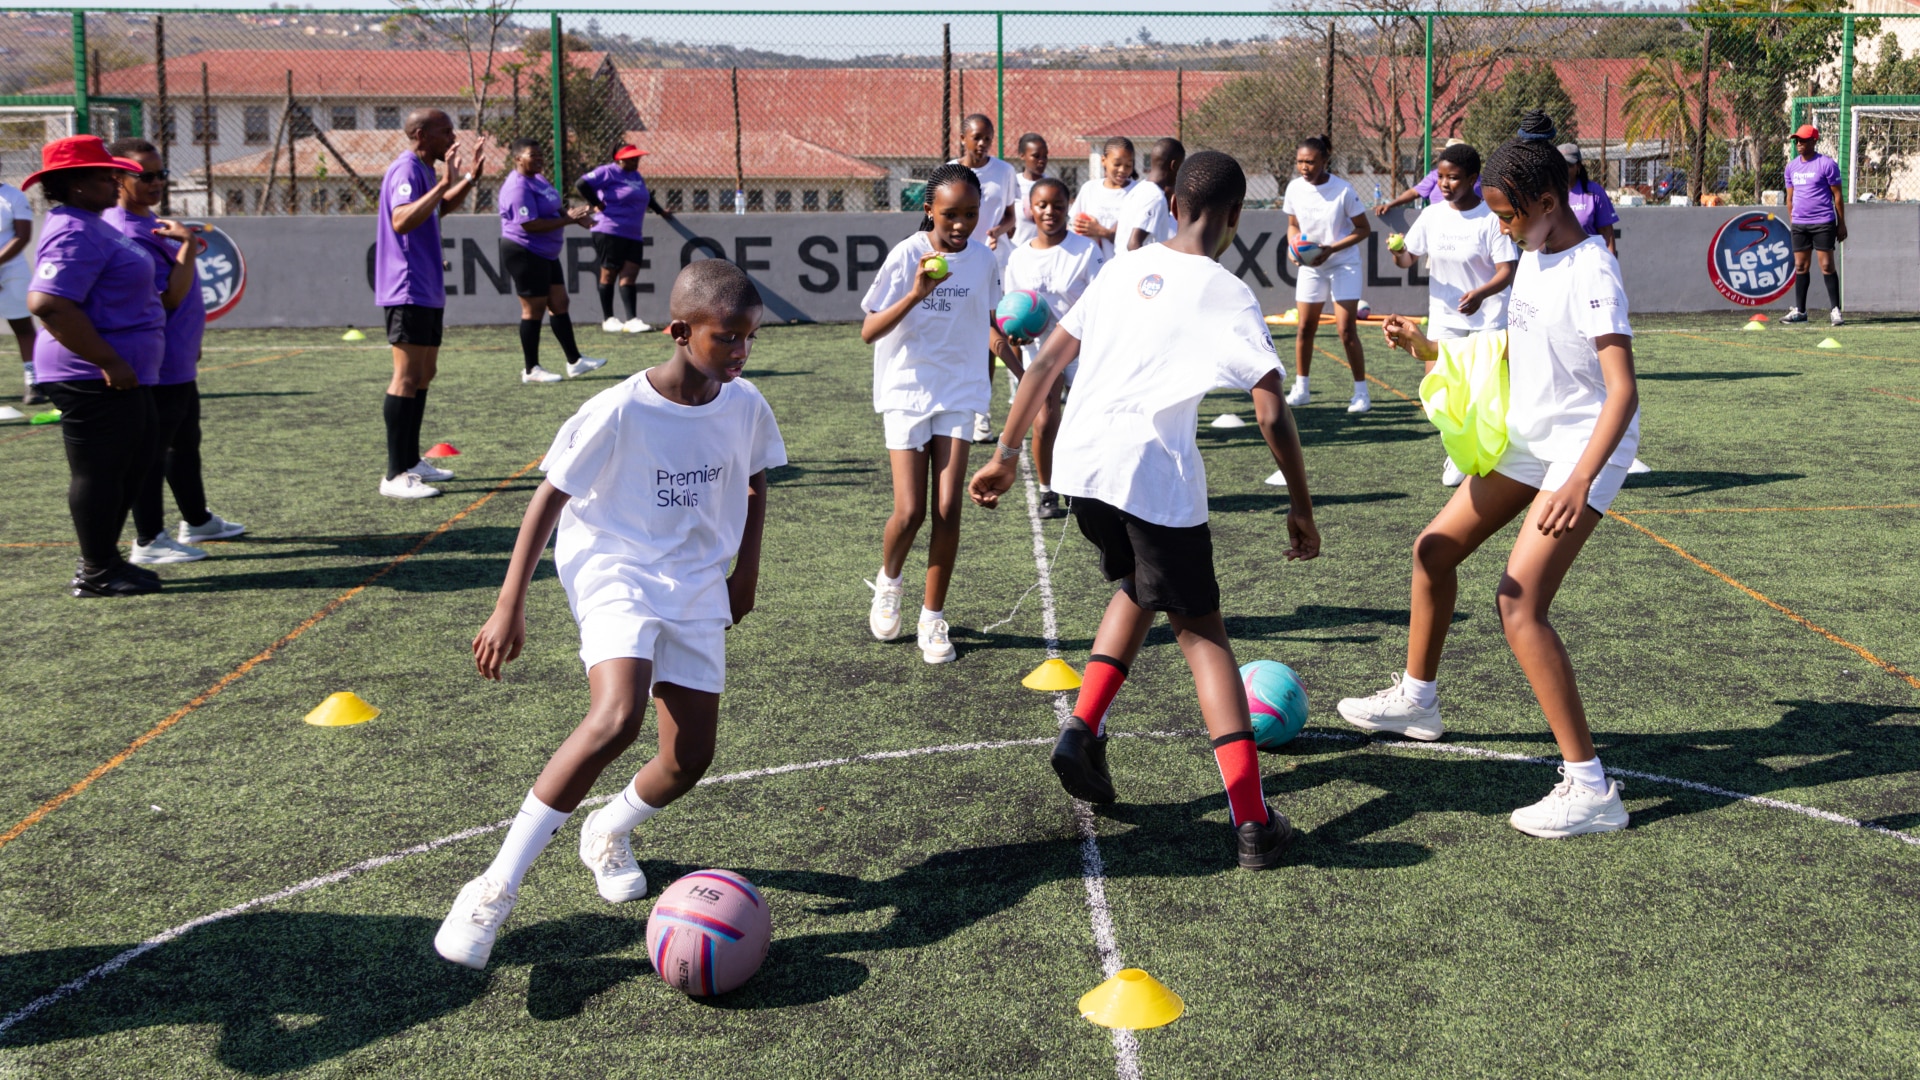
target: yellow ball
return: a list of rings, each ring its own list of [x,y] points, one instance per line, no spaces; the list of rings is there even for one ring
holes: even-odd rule
[[[938,254],[932,254],[922,258],[921,265],[924,272],[931,278],[935,280],[941,280],[947,277],[951,271],[946,259]]]

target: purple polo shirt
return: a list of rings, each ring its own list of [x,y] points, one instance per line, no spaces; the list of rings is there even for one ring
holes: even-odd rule
[[[559,193],[543,175],[528,177],[516,170],[510,172],[500,188],[497,202],[503,238],[520,245],[532,254],[542,258],[553,259],[558,257],[564,246],[564,230],[560,229],[531,234],[524,229],[524,222],[561,217],[562,201]]]
[[[1432,170],[1420,181],[1416,184],[1414,190],[1424,199],[1431,203],[1445,201],[1439,190],[1439,177],[1437,169]],[[1474,185],[1474,191],[1477,196],[1482,194],[1481,182],[1477,176]]]
[[[179,306],[166,314],[166,340],[164,356],[154,385],[178,385],[195,381],[206,321],[205,299],[196,279]],[[155,292],[165,292],[180,245],[174,241],[154,235],[153,230],[158,227],[158,218],[152,215],[137,215],[115,205],[102,213],[102,219],[145,248],[155,261]]]
[[[383,307],[410,305],[444,309],[445,303],[440,218],[437,212],[405,236],[394,232],[391,219],[396,208],[416,201],[439,182],[433,170],[410,151],[393,161],[382,180],[376,229],[375,280],[376,302]]]
[[[28,289],[74,301],[82,308],[99,334],[134,371],[141,386],[155,384],[165,351],[166,314],[154,285],[156,265],[148,250],[121,233],[99,215],[58,204],[47,213],[35,256],[36,267]],[[34,349],[35,376],[38,382],[104,379],[103,370],[59,344],[50,333],[36,334]]]
[[[1834,160],[1825,154],[1817,155],[1811,160],[1806,160],[1795,154],[1785,167],[1785,180],[1792,193],[1791,225],[1821,225],[1834,223],[1837,219],[1831,190],[1841,184],[1841,174]]]
[[[1601,229],[1618,223],[1620,219],[1609,197],[1602,186],[1589,179],[1569,189],[1568,203],[1587,235],[1599,235]]]
[[[590,231],[610,234],[634,240],[643,239],[644,218],[650,199],[648,186],[638,170],[628,172],[618,164],[605,164],[588,172],[578,182],[594,192],[604,208]]]

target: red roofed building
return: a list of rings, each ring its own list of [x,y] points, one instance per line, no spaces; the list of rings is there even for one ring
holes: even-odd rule
[[[782,131],[742,131],[740,150],[746,208],[750,211],[859,211],[875,209],[877,183],[883,193],[888,170]],[[627,132],[627,141],[650,153],[639,166],[651,189],[669,211],[727,211],[733,209],[736,180],[735,136],[730,121],[724,129],[694,130],[685,128]]]

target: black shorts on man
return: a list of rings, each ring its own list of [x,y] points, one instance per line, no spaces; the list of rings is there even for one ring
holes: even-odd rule
[[[639,267],[644,261],[644,241],[623,237],[608,233],[594,233],[593,238],[596,253],[599,257],[601,267],[618,272],[629,261]]]
[[[1816,224],[1791,224],[1790,228],[1793,250],[1797,252],[1812,250],[1831,252],[1835,250],[1837,235],[1837,229],[1834,221]]]
[[[411,345],[436,348],[442,344],[444,308],[408,304],[385,308],[388,342],[392,345]]]
[[[1100,500],[1076,496],[1071,507],[1082,534],[1098,548],[1101,573],[1109,582],[1132,578],[1132,599],[1144,609],[1200,618],[1220,610],[1220,593],[1214,568],[1210,529],[1206,523],[1183,528],[1150,523]]]
[[[516,296],[534,298],[548,298],[552,287],[563,284],[564,273],[558,260],[534,254],[521,245],[512,241],[501,240],[502,263],[514,284]]]

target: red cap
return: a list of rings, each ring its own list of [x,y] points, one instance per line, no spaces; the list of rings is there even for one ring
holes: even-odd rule
[[[649,154],[648,152],[631,145],[624,145],[613,154],[614,161],[633,159]]]
[[[1794,139],[1817,139],[1821,136],[1818,128],[1811,124],[1803,124],[1793,132]]]
[[[115,157],[108,153],[102,140],[95,135],[79,135],[58,139],[42,147],[42,168],[22,181],[21,187],[31,187],[47,174],[72,169],[106,167],[137,173],[142,171],[138,164]]]

